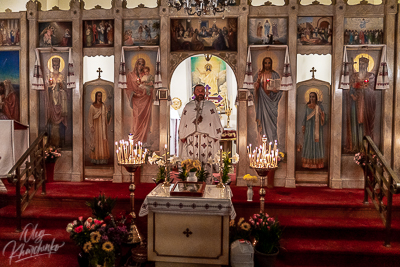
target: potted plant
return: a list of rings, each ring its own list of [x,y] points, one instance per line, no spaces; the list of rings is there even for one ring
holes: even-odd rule
[[[120,216],[115,220],[112,215],[108,215],[102,220],[94,219],[90,217],[85,220],[81,217],[68,224],[66,230],[70,234],[70,238],[83,250],[85,257],[82,254],[78,255],[78,259],[80,266],[93,266],[95,267],[99,265],[107,267],[111,267],[115,265],[116,255],[121,249],[121,244],[127,240],[128,236],[127,228],[130,224],[132,219],[128,216]]]
[[[251,227],[251,234],[255,241],[255,262],[256,266],[274,266],[277,256],[279,252],[280,244],[280,240],[282,233],[282,229],[279,223],[279,221],[265,213],[257,213],[252,216],[249,220]]]
[[[182,180],[185,176],[186,178],[186,180],[192,182],[197,182],[197,178],[196,173],[201,170],[201,164],[199,160],[186,159],[181,162],[182,171],[183,175],[179,175],[179,176]]]
[[[53,147],[49,147],[45,152],[45,160],[46,172],[46,176],[47,182],[53,182],[54,180],[54,170],[55,164],[58,158],[62,156],[61,155],[60,150]]]

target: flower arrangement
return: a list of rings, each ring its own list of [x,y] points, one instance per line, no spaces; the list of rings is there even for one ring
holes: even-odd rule
[[[222,166],[222,178],[221,176],[222,183],[226,184],[228,182],[229,178],[229,174],[232,163],[231,164],[231,159],[229,156],[230,152],[225,152],[223,153]]]
[[[278,165],[280,162],[286,162],[286,153],[284,152],[279,151],[278,154],[278,158],[277,156],[278,161]]]
[[[82,216],[67,225],[66,231],[70,234],[70,238],[88,255],[90,266],[97,266],[97,264],[104,266],[114,266],[116,251],[119,251],[122,243],[126,241],[128,237],[128,228],[133,219],[131,215],[124,215],[120,214],[115,220],[111,214],[107,216],[102,220],[94,219],[90,217],[84,221]]]
[[[168,177],[169,179],[169,173],[167,172],[167,168],[165,160],[163,160],[163,157],[159,156],[154,152],[153,152],[152,156],[148,158],[148,163],[152,164],[156,164],[158,165],[158,169],[157,176],[155,180],[155,181],[157,184],[164,181]]]
[[[103,220],[106,216],[110,215],[112,211],[115,206],[117,198],[114,199],[109,197],[107,199],[104,194],[102,196],[101,192],[98,197],[94,197],[91,201],[86,201],[86,205],[92,209],[92,215],[99,220]]]
[[[200,170],[201,170],[201,164],[199,160],[188,159],[181,161],[181,166],[183,169],[184,167],[186,171],[192,172],[196,172]]]
[[[201,172],[201,177],[200,175],[201,180],[205,179],[207,177],[202,177],[206,174],[204,169],[203,169],[202,165],[199,160],[188,159],[181,161],[181,171],[179,172],[178,179],[179,177],[182,181],[186,181],[189,174],[189,172],[196,172],[196,176],[198,177],[198,181],[200,181],[198,174]]]
[[[354,160],[357,165],[364,166],[366,165],[366,155],[362,152],[358,152],[360,153],[356,153],[354,157]]]
[[[231,243],[236,240],[240,239],[249,240],[250,242],[251,235],[250,237],[251,231],[251,225],[247,222],[245,221],[243,217],[241,217],[236,225],[235,220],[231,220],[230,222],[229,231],[230,243]]]
[[[249,174],[245,174],[247,175],[244,175],[243,180],[246,181],[247,185],[250,186],[251,186],[256,183],[258,179],[257,176],[253,176]]]
[[[61,154],[59,149],[55,149],[54,147],[49,147],[45,152],[45,162],[48,163],[55,163],[58,158],[61,157]]]
[[[272,254],[278,252],[280,246],[279,242],[282,234],[282,229],[279,223],[279,221],[265,213],[257,213],[252,216],[249,220],[251,227],[251,235],[255,240],[257,242],[255,246],[256,250],[262,253],[267,254]]]

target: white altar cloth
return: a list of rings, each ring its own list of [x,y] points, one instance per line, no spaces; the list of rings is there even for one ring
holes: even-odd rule
[[[189,214],[187,213],[202,215],[218,215],[222,216],[229,215],[231,219],[235,219],[236,213],[231,200],[232,196],[232,192],[229,186],[225,186],[225,192],[223,197],[221,197],[221,189],[215,187],[217,185],[206,185],[205,191],[203,197],[172,197],[168,195],[162,187],[162,184],[158,184],[146,197],[141,207],[139,214],[140,217],[146,216],[150,211],[164,212],[182,214]],[[174,184],[171,184],[171,190]]]

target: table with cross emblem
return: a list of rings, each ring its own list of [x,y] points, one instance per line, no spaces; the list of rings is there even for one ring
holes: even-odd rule
[[[229,248],[229,224],[230,218],[234,218],[236,214],[231,201],[232,194],[228,185],[225,191],[222,191],[214,185],[206,185],[203,197],[187,197],[169,196],[160,184],[147,196],[138,215],[143,216],[148,215],[148,260],[156,262],[155,266],[219,266],[228,264]]]

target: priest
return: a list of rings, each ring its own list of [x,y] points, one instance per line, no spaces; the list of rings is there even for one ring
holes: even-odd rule
[[[182,159],[197,159],[205,165],[208,159],[213,157],[217,154],[219,147],[219,143],[223,130],[216,108],[214,103],[205,99],[205,87],[200,84],[195,86],[194,91],[195,99],[186,104],[183,110],[179,127],[179,136],[180,140],[179,149],[179,154]]]

